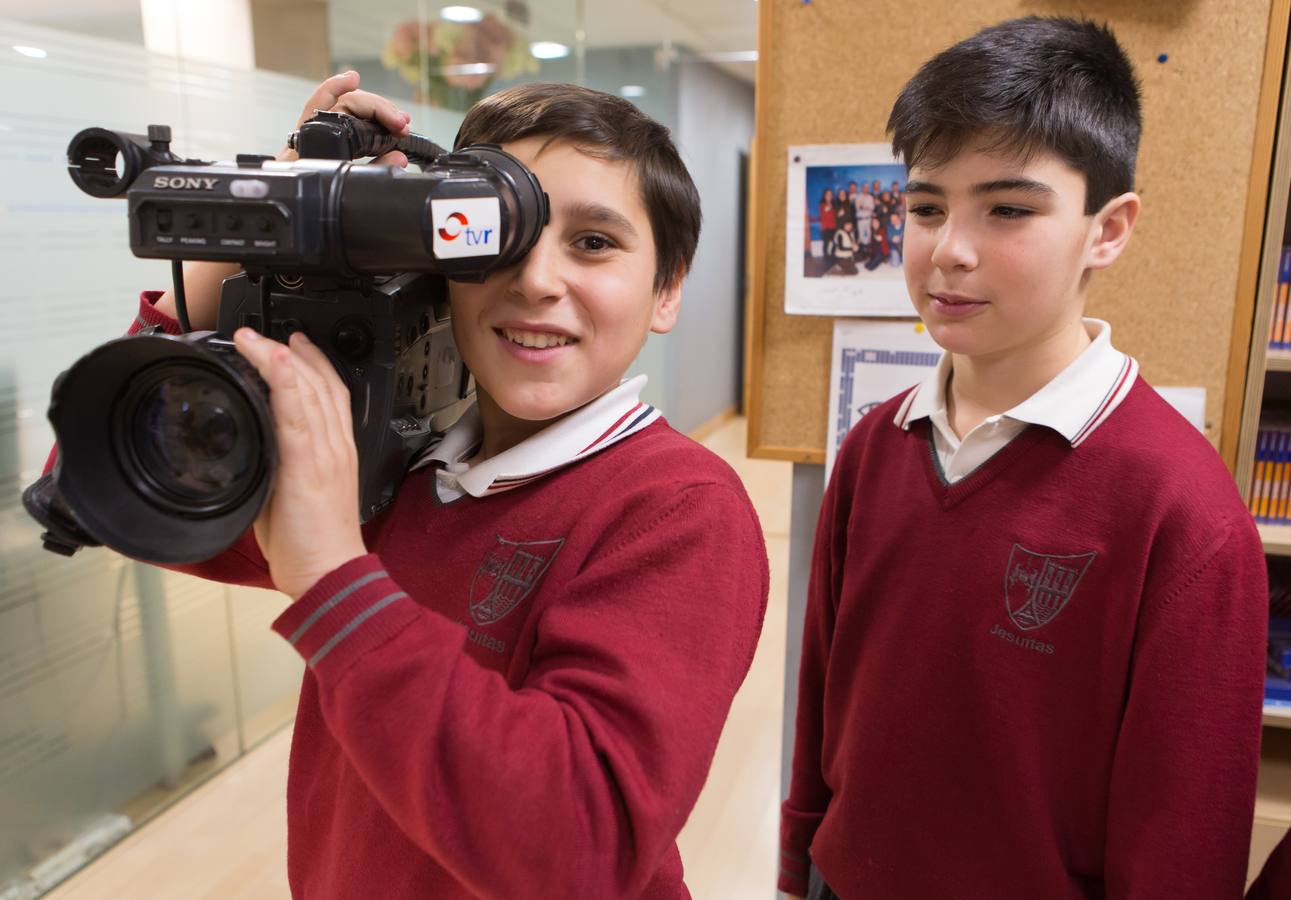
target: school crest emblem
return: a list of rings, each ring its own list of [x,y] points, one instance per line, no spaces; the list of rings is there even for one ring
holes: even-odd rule
[[[472,581],[469,600],[469,609],[472,620],[479,626],[493,624],[506,616],[529,595],[538,584],[563,545],[564,539],[518,542],[496,536],[494,545],[488,550]]]
[[[1038,554],[1015,543],[1011,549],[1005,581],[1006,609],[1013,624],[1023,632],[1038,629],[1049,623],[1065,608],[1096,555],[1094,551],[1072,555]]]

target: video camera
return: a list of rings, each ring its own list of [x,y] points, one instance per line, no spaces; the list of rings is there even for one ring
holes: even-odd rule
[[[302,157],[290,163],[259,155],[241,155],[231,164],[180,159],[170,151],[170,128],[150,125],[146,136],[91,128],[76,134],[68,148],[68,171],[79,188],[96,197],[127,197],[131,250],[137,257],[171,259],[181,337],[151,329],[104,344],[82,357],[55,381],[48,413],[60,446],[55,468],[23,493],[24,506],[45,528],[44,547],[69,556],[82,546],[106,545],[128,556],[163,563],[197,562],[222,552],[250,527],[269,494],[277,459],[266,385],[232,345],[232,332],[245,325],[279,341],[301,330],[327,355],[349,389],[360,469],[360,515],[365,522],[389,505],[412,457],[470,406],[475,388],[451,338],[446,278],[476,281],[523,258],[549,220],[548,200],[533,172],[495,144],[447,152],[419,134],[396,139],[377,124],[338,113],[318,112],[287,141]],[[234,261],[245,271],[222,282],[216,331],[190,331],[181,272],[183,260]],[[355,164],[354,160],[396,149],[422,170]]]

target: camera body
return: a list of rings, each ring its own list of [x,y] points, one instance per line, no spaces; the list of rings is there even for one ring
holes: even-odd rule
[[[449,305],[443,277],[410,271],[393,277],[352,282],[327,276],[260,276],[269,282],[268,302],[263,302],[261,285],[244,273],[225,280],[220,297],[218,334],[230,335],[245,325],[281,342],[300,330],[329,358],[349,390],[356,448],[360,464],[360,517],[366,522],[390,504],[409,460],[436,434],[447,430],[474,401],[474,380],[460,358],[452,337]]]
[[[452,340],[446,279],[477,280],[524,257],[548,221],[548,201],[535,176],[497,145],[483,145],[449,153],[417,134],[397,139],[372,122],[320,111],[288,139],[304,158],[289,163],[251,154],[225,164],[181,159],[169,151],[169,128],[151,125],[146,136],[86,128],[68,145],[69,173],[80,188],[97,197],[127,197],[131,248],[136,256],[172,260],[179,320],[186,326],[181,260],[237,262],[245,270],[222,283],[216,332],[148,333],[110,341],[78,360],[54,385],[49,413],[61,450],[54,470],[23,492],[26,509],[45,526],[46,549],[69,555],[81,546],[104,544],[135,558],[168,563],[198,562],[222,552],[250,527],[270,491],[277,456],[265,385],[231,346],[231,334],[244,325],[280,341],[301,330],[326,354],[349,390],[360,470],[359,515],[366,522],[392,502],[411,458],[457,419],[473,400],[474,384]],[[354,158],[400,149],[423,171],[356,164]]]
[[[261,157],[241,157],[237,163],[196,166],[173,164],[149,169],[128,191],[131,251],[138,257],[149,258],[236,262],[252,271],[358,277],[421,270],[472,281],[495,267],[497,259],[516,260],[518,247],[528,248],[540,227],[535,220],[518,229],[519,211],[499,193],[499,181],[508,188],[507,169],[520,164],[498,148],[482,147],[458,154],[445,154],[426,171],[362,165],[348,160],[304,160],[281,162]]]

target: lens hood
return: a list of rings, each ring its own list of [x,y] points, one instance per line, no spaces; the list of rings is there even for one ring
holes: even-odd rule
[[[252,525],[270,490],[277,457],[266,385],[227,339],[212,331],[176,336],[159,334],[127,336],[100,346],[77,361],[54,385],[49,416],[59,443],[58,490],[84,530],[100,542],[132,558],[169,564],[197,562],[213,557],[231,545]]]

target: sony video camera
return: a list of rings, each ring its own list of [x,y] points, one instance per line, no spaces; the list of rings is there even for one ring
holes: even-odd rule
[[[202,561],[226,549],[251,525],[269,494],[277,458],[266,385],[232,345],[231,335],[243,325],[280,341],[301,330],[330,358],[350,392],[360,469],[360,513],[365,522],[389,505],[412,457],[458,418],[473,399],[474,385],[451,338],[446,279],[477,280],[524,257],[548,221],[548,201],[536,177],[515,158],[492,144],[449,153],[417,134],[399,140],[372,122],[320,111],[288,139],[301,159],[283,163],[266,156],[240,156],[230,164],[181,159],[170,152],[170,128],[150,125],[147,137],[91,127],[75,135],[68,148],[68,167],[75,184],[94,197],[127,197],[131,251],[138,257],[171,259],[181,337],[149,330],[96,347],[60,376],[53,387],[49,416],[60,446],[55,468],[23,493],[24,506],[43,525],[45,548],[70,556],[79,546],[104,544],[132,557],[166,564]],[[233,261],[245,270],[222,284],[216,331],[190,331],[183,289],[181,260]],[[399,148],[421,171],[352,162]]]

